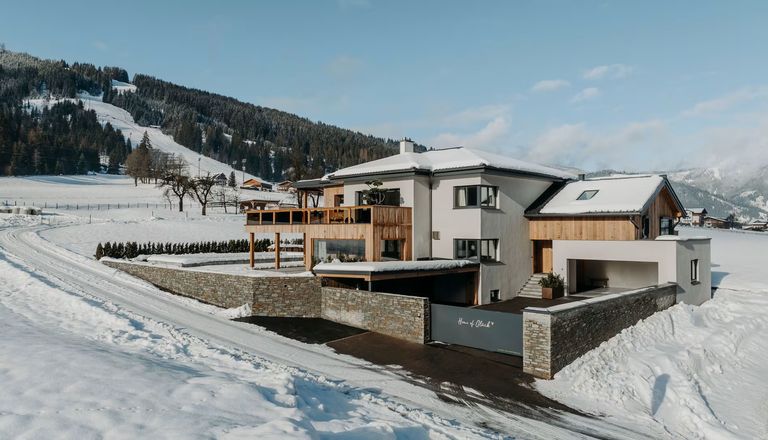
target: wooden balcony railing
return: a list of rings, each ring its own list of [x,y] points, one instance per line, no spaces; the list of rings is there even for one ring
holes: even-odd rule
[[[386,225],[411,225],[411,207],[382,206],[376,205],[322,208],[299,208],[268,210],[252,210],[246,211],[246,225],[250,226],[257,225],[300,225],[323,224],[363,224]]]

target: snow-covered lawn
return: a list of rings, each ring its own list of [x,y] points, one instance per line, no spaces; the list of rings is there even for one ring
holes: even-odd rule
[[[672,437],[717,439],[734,438],[752,439],[768,437],[768,383],[765,379],[768,363],[768,268],[768,234],[761,234],[684,227],[679,233],[684,236],[712,236],[713,284],[720,285],[714,299],[698,307],[681,304],[656,314],[605,342],[557,374],[553,381],[537,381],[536,386],[539,391],[572,407],[605,416],[619,424],[638,427],[656,425],[668,431]]]

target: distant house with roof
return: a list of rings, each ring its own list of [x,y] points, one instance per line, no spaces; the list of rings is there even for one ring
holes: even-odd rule
[[[272,184],[271,184],[260,179],[255,178],[251,178],[243,182],[243,184],[239,187],[244,190],[267,191],[272,190]]]
[[[708,215],[704,217],[703,226],[709,228],[726,229],[730,228],[730,222],[726,219],[721,218]]]
[[[704,220],[708,213],[705,208],[690,208],[686,210],[686,217],[690,219],[690,226],[704,226]]]
[[[756,231],[765,231],[768,227],[768,222],[764,219],[755,219],[744,225],[743,225],[742,229]]]
[[[213,179],[216,185],[222,186],[226,186],[228,182],[228,180],[227,176],[223,173],[218,173],[213,176]]]

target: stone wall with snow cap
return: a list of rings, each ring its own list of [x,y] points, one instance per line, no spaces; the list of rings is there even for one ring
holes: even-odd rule
[[[531,307],[524,309],[523,330],[523,368],[525,372],[540,378],[550,379],[560,370],[581,356],[625,329],[661,310],[671,307],[676,301],[677,285],[673,283],[665,284],[619,293],[605,295],[546,308],[535,308]]]
[[[339,288],[322,287],[322,318],[417,343],[424,343],[430,339],[430,307],[428,298]]]
[[[314,277],[294,276],[268,276],[258,277],[199,271],[102,258],[101,262],[110,267],[116,268],[149,282],[157,287],[175,294],[189,297],[224,308],[234,308],[250,302],[253,315],[258,316],[291,317],[320,317],[321,298],[320,293],[320,279]]]

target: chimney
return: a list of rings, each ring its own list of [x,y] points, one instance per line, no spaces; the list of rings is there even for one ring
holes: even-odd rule
[[[400,154],[407,153],[413,153],[414,151],[414,144],[410,139],[406,138],[402,139],[399,144],[400,148]]]
[[[578,180],[583,181],[585,180],[585,174],[581,173],[582,174],[578,174]]]

